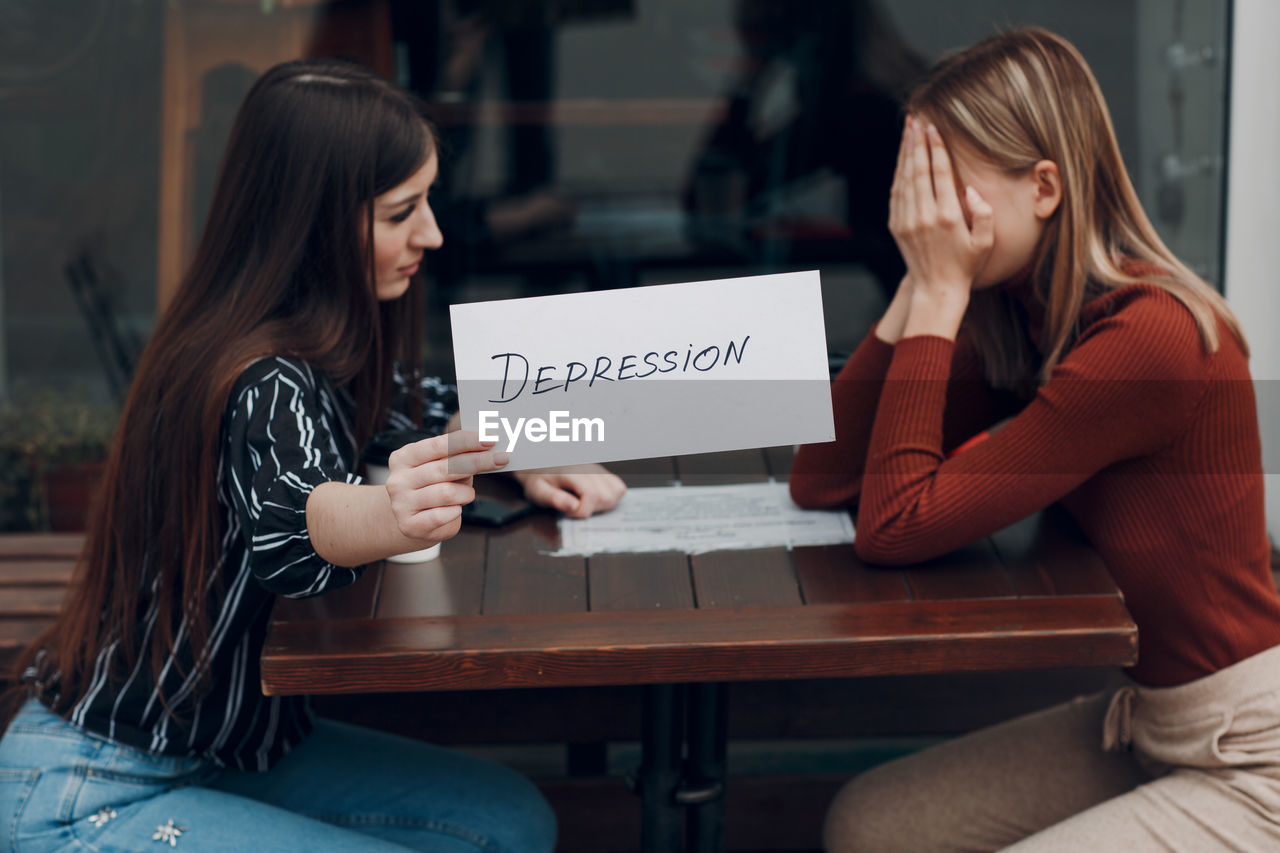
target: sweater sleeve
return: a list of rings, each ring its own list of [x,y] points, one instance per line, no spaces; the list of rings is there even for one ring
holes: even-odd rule
[[[360,576],[364,567],[338,567],[319,557],[310,541],[306,518],[306,502],[312,490],[322,482],[361,483],[340,450],[336,431],[343,429],[331,395],[325,393],[308,367],[285,359],[269,359],[255,363],[235,385],[225,420],[222,477],[228,482],[233,508],[249,553],[250,570],[259,583],[271,593],[300,598],[350,584]]]
[[[1208,385],[1208,359],[1191,315],[1164,297],[1091,323],[1029,405],[987,440],[948,460],[943,452],[942,421],[954,343],[938,337],[920,336],[898,343],[880,397],[870,439],[855,544],[859,556],[871,562],[895,564],[916,562],[942,554],[1004,527],[1055,502],[1110,465],[1153,453],[1174,440],[1188,425]]]
[[[802,446],[797,453],[789,478],[791,496],[798,505],[809,508],[857,507],[862,488],[862,478],[877,408],[887,372],[894,357],[895,347],[876,338],[873,327],[832,383],[831,388],[836,441]],[[949,451],[1002,417],[998,397],[985,382],[982,360],[962,332],[951,367],[945,409],[943,445]]]

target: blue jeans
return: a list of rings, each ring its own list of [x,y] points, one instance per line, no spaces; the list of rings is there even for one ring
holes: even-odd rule
[[[536,788],[522,776],[493,763],[385,733],[321,720],[312,735],[265,774],[221,769],[206,759],[155,755],[82,731],[33,701],[28,701],[0,741],[0,849],[30,853],[67,850],[118,851],[158,850],[165,846],[193,851],[405,851],[551,851],[555,841],[555,818]]]

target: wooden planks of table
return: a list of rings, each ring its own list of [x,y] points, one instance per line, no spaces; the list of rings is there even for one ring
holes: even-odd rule
[[[682,830],[691,849],[718,849],[723,811],[725,682],[1133,664],[1137,657],[1137,630],[1101,560],[1062,511],[1052,509],[963,549],[924,564],[898,569],[874,568],[859,561],[851,545],[724,551],[692,556],[675,552],[558,557],[558,520],[545,513],[497,530],[465,528],[431,564],[374,566],[353,586],[304,601],[279,601],[262,656],[263,691],[271,695],[641,684],[646,688],[641,786],[645,850],[679,849]],[[611,464],[632,487],[680,482],[689,486],[785,479],[791,458],[789,447]],[[491,479],[485,488],[502,489],[501,480]]]

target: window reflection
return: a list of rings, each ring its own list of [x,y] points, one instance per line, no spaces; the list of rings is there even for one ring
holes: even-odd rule
[[[888,200],[901,128],[900,102],[927,64],[902,38],[878,5],[868,0],[834,0],[825,3],[795,4],[780,0],[736,0],[731,11],[739,52],[720,116],[695,155],[683,196],[691,234],[698,249],[726,248],[743,264],[820,264],[826,261],[861,263],[873,274],[882,292],[890,296],[905,269],[887,229]]]
[[[1034,23],[1059,31],[1082,49],[1108,98],[1128,166],[1151,217],[1170,247],[1213,282],[1221,272],[1227,0],[971,0],[962,4],[933,0],[376,0],[68,0],[5,0],[0,11],[0,398],[12,403],[36,389],[58,388],[105,403],[121,393],[137,350],[195,246],[231,117],[255,76],[274,62],[301,55],[343,56],[361,61],[420,93],[433,106],[445,148],[438,205],[446,249],[431,261],[431,353],[437,367],[448,368],[447,302],[812,268],[822,269],[830,349],[847,351],[874,319],[902,269],[885,224],[899,122],[899,98],[926,65],[947,50],[973,43],[999,25]]]

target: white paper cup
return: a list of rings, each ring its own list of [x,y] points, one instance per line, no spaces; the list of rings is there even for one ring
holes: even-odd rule
[[[398,563],[418,563],[430,561],[439,557],[441,552],[441,543],[429,547],[391,556],[386,559]],[[385,466],[366,462],[366,470],[370,484],[385,484],[390,470]]]

